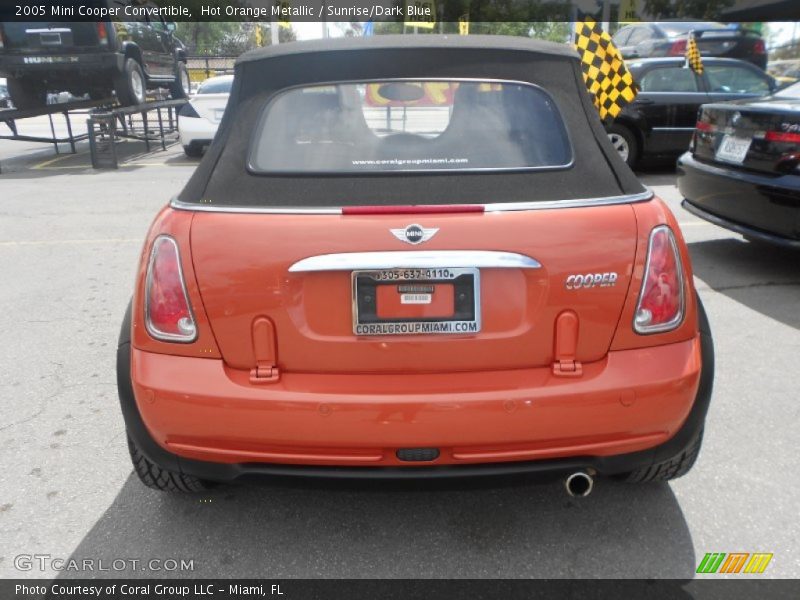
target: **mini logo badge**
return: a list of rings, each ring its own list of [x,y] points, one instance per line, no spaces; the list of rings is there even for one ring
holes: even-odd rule
[[[741,113],[737,111],[732,115],[731,124],[735,127],[739,127],[737,126],[741,125],[742,117]]]
[[[398,239],[404,242],[414,245],[430,240],[439,230],[438,228],[425,228],[417,224],[412,224],[403,229],[390,229],[390,232]]]

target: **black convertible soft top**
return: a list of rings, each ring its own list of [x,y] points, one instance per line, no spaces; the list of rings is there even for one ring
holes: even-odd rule
[[[285,44],[249,52],[237,61],[231,97],[217,136],[178,200],[183,203],[225,207],[335,207],[359,205],[436,204],[480,204],[602,198],[641,193],[646,190],[620,158],[610,143],[584,84],[577,54],[567,45],[503,36],[458,36],[412,35],[333,39]],[[319,174],[257,174],[248,169],[249,153],[262,110],[275,95],[288,88],[338,82],[384,80],[388,79],[469,79],[513,81],[538,85],[549,93],[565,121],[572,145],[574,162],[569,168],[552,170],[415,172]]]

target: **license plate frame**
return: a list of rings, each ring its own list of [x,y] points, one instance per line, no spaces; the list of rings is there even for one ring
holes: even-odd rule
[[[352,302],[353,334],[360,337],[398,335],[472,335],[481,332],[480,269],[471,267],[447,268],[398,268],[358,270],[352,272]],[[453,315],[449,318],[383,319],[378,317],[375,302],[378,293],[368,293],[379,285],[403,284],[408,282],[432,285],[439,283],[449,283],[456,286]],[[371,296],[371,302],[366,299]]]
[[[730,134],[725,134],[716,151],[715,156],[717,160],[735,164],[742,164],[746,157],[752,142],[752,138],[745,138]]]

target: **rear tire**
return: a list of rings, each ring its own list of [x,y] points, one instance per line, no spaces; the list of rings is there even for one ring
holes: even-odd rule
[[[664,460],[619,476],[619,479],[632,483],[663,482],[684,476],[692,469],[698,457],[702,444],[704,428],[702,425],[696,433],[678,453]],[[713,377],[715,360],[711,332],[706,312],[698,294],[696,294],[698,317],[698,327],[703,348],[701,382],[700,388],[703,388],[702,377],[707,376]]]
[[[202,157],[203,153],[203,147],[197,144],[191,143],[191,144],[183,146],[184,151],[186,156],[192,158],[197,158]]]
[[[190,79],[186,63],[182,62],[177,62],[175,81],[169,86],[171,97],[174,99],[180,99],[187,98],[190,93]]]
[[[134,469],[141,482],[146,486],[154,490],[182,493],[193,493],[207,491],[213,486],[209,483],[197,478],[165,469],[150,461],[144,456],[130,437],[128,437],[128,446]]]
[[[13,79],[9,77],[7,84],[9,95],[14,106],[18,109],[33,109],[47,107],[47,97],[46,88],[43,84],[33,81]]]
[[[128,58],[121,73],[115,75],[114,82],[114,86],[118,102],[123,106],[131,106],[144,103],[146,99],[146,79],[143,70],[137,61],[132,58]]]
[[[629,167],[633,168],[638,162],[640,150],[638,140],[634,132],[626,126],[614,123],[607,128],[607,133],[610,141],[622,159]]]
[[[684,476],[691,470],[697,459],[702,445],[703,429],[701,429],[688,446],[678,454],[665,461],[629,473],[623,480],[631,483],[664,482]]]

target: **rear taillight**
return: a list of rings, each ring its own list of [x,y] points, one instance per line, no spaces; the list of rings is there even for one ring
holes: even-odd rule
[[[759,39],[755,41],[753,48],[754,53],[761,55],[766,54],[766,48],[765,43],[763,39]]]
[[[668,56],[681,56],[686,53],[687,45],[687,39],[680,39],[673,42],[668,52]]]
[[[0,49],[3,49],[4,47],[4,41],[3,36],[2,27],[0,24]]]
[[[156,339],[174,342],[191,342],[196,338],[197,332],[183,277],[178,246],[174,239],[168,236],[159,236],[154,242],[147,271],[145,295],[145,322],[148,333]]]
[[[800,143],[800,133],[773,131],[767,131],[764,136],[765,140],[770,142],[789,143]]]
[[[108,45],[108,33],[107,28],[105,22],[97,22],[97,32],[98,38],[100,45]]]
[[[696,125],[696,129],[698,132],[707,133],[716,131],[716,126],[708,122],[700,120],[702,121],[697,121]]]
[[[673,232],[664,224],[653,229],[650,236],[643,282],[634,318],[634,329],[637,333],[644,334],[663,332],[674,329],[682,322],[684,314],[684,288],[683,273],[680,256]]]

